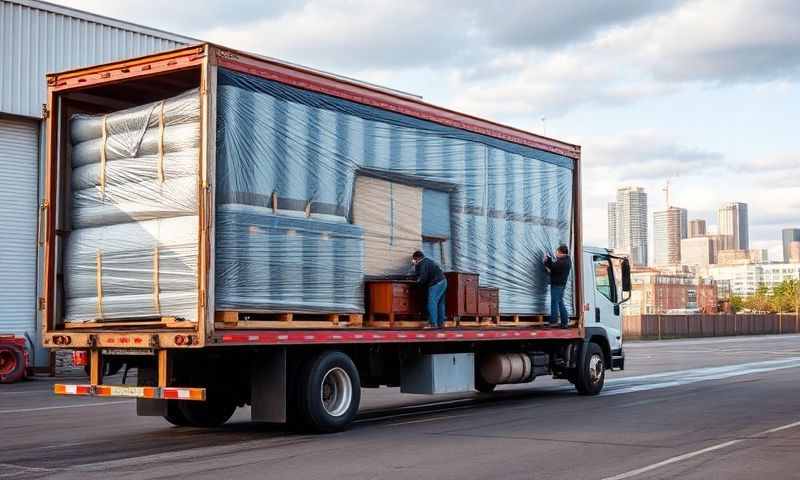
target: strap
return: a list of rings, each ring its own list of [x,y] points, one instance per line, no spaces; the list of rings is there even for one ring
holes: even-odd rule
[[[158,156],[158,162],[157,166],[159,183],[164,183],[165,179],[164,166],[164,143],[165,121],[165,115],[164,111],[165,105],[165,101],[160,101],[159,126],[159,133]]]
[[[100,156],[100,188],[101,194],[105,194],[106,178],[107,147],[107,115],[104,115],[102,122],[102,142]]]
[[[98,319],[103,319],[103,298],[102,275],[102,251],[98,248],[96,251],[96,295],[97,299],[96,304],[96,315]]]
[[[159,255],[159,249],[157,245],[153,252],[153,303],[156,313],[160,315],[161,314],[160,305],[160,295],[159,272],[159,266],[160,262]]]

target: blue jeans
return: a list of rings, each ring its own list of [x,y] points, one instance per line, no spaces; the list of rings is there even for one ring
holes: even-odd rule
[[[559,286],[551,285],[550,293],[551,297],[550,322],[551,325],[557,324],[559,315],[560,314],[562,326],[567,326],[569,322],[568,314],[565,305],[563,298],[565,290],[565,286]]]
[[[427,308],[430,325],[434,327],[440,327],[444,325],[445,319],[445,293],[447,286],[447,281],[444,279],[428,288]]]

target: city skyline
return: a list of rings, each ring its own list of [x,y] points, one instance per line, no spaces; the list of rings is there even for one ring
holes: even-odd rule
[[[653,227],[649,232],[645,246],[648,250],[648,266],[665,266],[686,264],[682,259],[684,240],[696,238],[707,238],[709,243],[697,242],[686,244],[693,249],[692,260],[688,264],[702,264],[698,259],[707,254],[709,264],[716,264],[718,252],[728,250],[741,250],[754,262],[788,262],[792,252],[800,258],[800,228],[782,228],[777,233],[779,249],[757,248],[751,245],[749,239],[749,211],[747,202],[724,202],[716,211],[717,224],[709,224],[706,219],[696,218],[688,219],[691,213],[688,209],[674,206],[652,212]],[[647,191],[642,187],[631,185],[617,188],[617,202],[607,202],[607,218],[608,248],[627,253],[629,249],[620,247],[623,233],[620,231],[621,213],[619,206],[620,192],[637,191],[647,197]],[[645,216],[650,217],[645,207]]]

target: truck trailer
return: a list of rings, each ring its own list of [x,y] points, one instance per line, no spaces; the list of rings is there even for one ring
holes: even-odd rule
[[[89,384],[55,384],[55,394],[136,397],[138,415],[161,416],[175,425],[213,427],[225,423],[239,406],[250,405],[253,421],[286,422],[325,432],[346,429],[358,412],[361,389],[393,385],[408,393],[492,392],[496,385],[529,382],[543,374],[570,381],[581,395],[600,393],[607,369],[624,369],[619,307],[630,295],[630,270],[627,260],[601,248],[583,248],[581,240],[580,147],[433,105],[414,95],[260,56],[205,43],[163,53],[48,75],[46,187],[40,213],[40,241],[45,255],[39,307],[45,348],[78,351],[76,358],[89,358]],[[409,275],[411,252],[422,251],[446,270],[447,323],[440,329],[426,328],[424,292]],[[542,259],[561,245],[568,245],[573,266],[564,296],[570,319],[567,329],[548,326],[550,294]],[[109,384],[103,377],[123,367],[136,369],[135,381]]]

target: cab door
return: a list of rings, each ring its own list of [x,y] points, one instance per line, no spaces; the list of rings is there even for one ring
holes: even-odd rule
[[[621,348],[621,309],[619,304],[620,298],[615,277],[614,267],[612,259],[607,256],[599,255],[592,255],[592,272],[594,280],[593,299],[594,311],[590,312],[589,320],[586,326],[601,326],[607,330],[607,336],[612,352]]]

